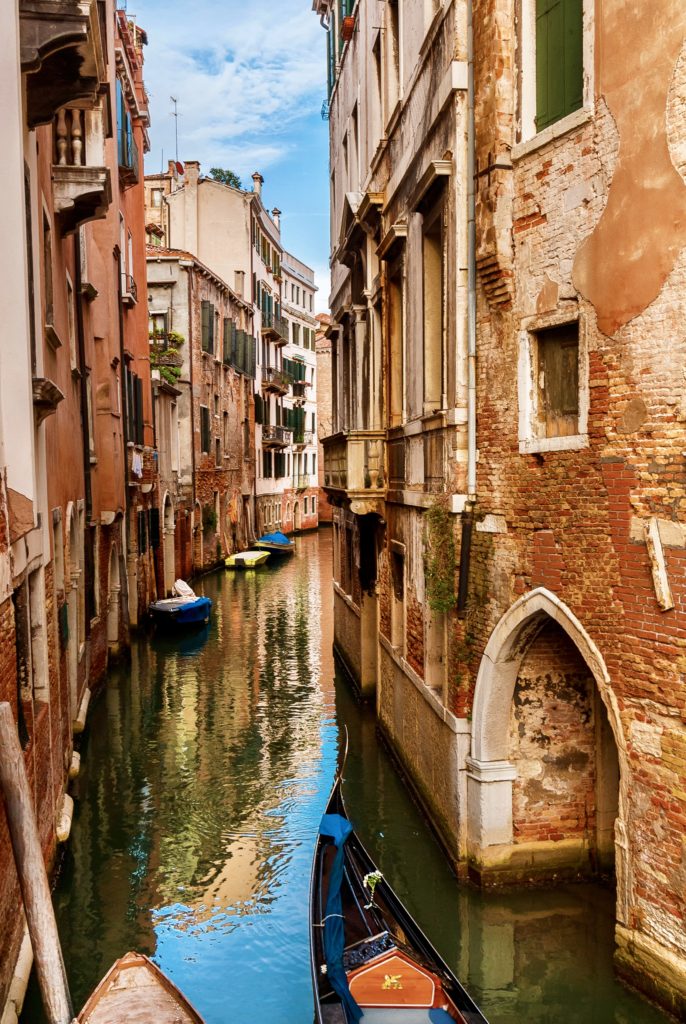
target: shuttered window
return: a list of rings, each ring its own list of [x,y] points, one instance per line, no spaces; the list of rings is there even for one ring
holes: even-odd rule
[[[203,300],[201,303],[201,343],[203,352],[214,353],[214,306],[211,302]]]
[[[572,323],[540,331],[536,333],[539,425],[539,433],[546,437],[572,436],[578,434],[579,406],[579,344],[578,323]]]
[[[536,0],[536,126],[539,131],[582,106],[583,102],[583,0]]]
[[[255,420],[256,424],[262,424],[264,421],[264,405],[262,395],[255,393],[254,397],[255,409]]]
[[[201,451],[204,453],[210,453],[210,411],[208,407],[200,406],[200,422],[201,444]]]

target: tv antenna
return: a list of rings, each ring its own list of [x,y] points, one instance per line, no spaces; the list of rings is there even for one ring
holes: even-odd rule
[[[175,117],[175,145],[176,161],[178,164],[178,119],[179,115],[177,105],[177,98],[173,96],[170,96],[170,100],[174,105],[174,110],[171,116]]]

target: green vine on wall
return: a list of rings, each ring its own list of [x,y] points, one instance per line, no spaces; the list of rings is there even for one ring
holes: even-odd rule
[[[202,507],[202,521],[203,531],[206,533],[216,532],[217,526],[217,514],[213,505],[208,504]]]
[[[441,496],[436,498],[433,504],[425,513],[425,573],[428,605],[431,609],[438,612],[447,612],[454,608],[456,601],[455,585],[456,565],[456,557],[453,527],[453,517],[450,511],[448,496]]]
[[[186,340],[180,333],[173,331],[165,333],[158,330],[150,334],[151,347],[150,352],[150,358],[151,368],[159,371],[160,377],[172,386],[176,386],[181,376],[183,359],[179,350]]]

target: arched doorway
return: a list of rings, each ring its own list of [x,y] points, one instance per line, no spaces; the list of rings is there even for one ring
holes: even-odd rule
[[[163,580],[165,596],[171,592],[175,579],[175,516],[171,497],[168,492],[164,497],[163,508]]]
[[[616,864],[619,920],[624,920],[627,896],[626,861],[623,842],[627,776],[621,723],[607,668],[599,651],[575,615],[553,593],[540,588],[520,598],[501,619],[488,641],[477,676],[472,719],[472,756],[467,759],[467,845],[472,870],[485,880],[556,875],[569,871],[607,870]]]
[[[111,545],[108,575],[108,597],[107,630],[108,652],[111,656],[119,651],[120,614],[120,596],[121,592],[119,555],[115,544]]]
[[[296,501],[294,504],[294,530],[298,532],[301,528],[301,509],[300,502]]]

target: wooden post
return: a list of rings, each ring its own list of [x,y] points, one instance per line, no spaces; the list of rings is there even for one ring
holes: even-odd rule
[[[0,788],[3,794],[8,824],[42,998],[49,1024],[71,1024],[73,1013],[48,880],[43,858],[23,754],[19,741],[16,723],[9,703],[0,701]]]

